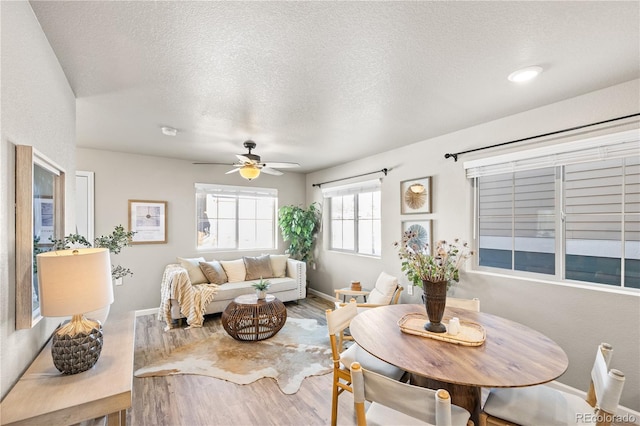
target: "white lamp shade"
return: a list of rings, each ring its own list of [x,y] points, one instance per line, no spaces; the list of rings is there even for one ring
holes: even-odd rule
[[[104,307],[113,303],[114,298],[111,277],[111,266],[109,250],[102,248],[87,248],[79,249],[54,251],[37,254],[38,278],[41,312],[43,316],[55,317],[81,314]]]

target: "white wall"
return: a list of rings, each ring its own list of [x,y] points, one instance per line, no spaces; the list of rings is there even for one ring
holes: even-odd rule
[[[1,395],[5,395],[42,347],[60,319],[43,319],[32,329],[15,331],[15,221],[13,208],[15,201],[15,144],[31,145],[62,167],[71,179],[66,181],[66,229],[72,229],[75,214],[74,199],[75,149],[75,99],[64,74],[28,3],[24,1],[12,2],[0,2],[1,26],[1,117],[0,168],[1,179],[0,204],[0,361]]]
[[[472,203],[470,182],[466,179],[462,165],[465,160],[566,140],[566,137],[542,142],[527,143],[501,150],[494,149],[473,155],[461,156],[458,162],[444,158],[444,153],[461,151],[636,113],[640,104],[640,82],[636,80],[555,104],[463,130],[308,175],[307,185],[386,168],[392,169],[382,183],[382,258],[378,259],[334,252],[327,249],[327,242],[321,238],[316,249],[317,270],[309,272],[311,288],[332,296],[333,290],[344,286],[356,278],[365,286],[374,282],[379,272],[384,270],[399,277],[405,289],[409,283],[400,270],[400,262],[392,242],[400,240],[402,220],[433,219],[433,240],[458,238],[472,240]],[[630,408],[640,411],[640,297],[546,283],[471,272],[462,275],[461,283],[453,290],[458,297],[480,297],[482,310],[520,322],[549,336],[563,348],[569,357],[569,368],[559,381],[586,391],[597,345],[604,341],[613,344],[615,349],[612,366],[626,373],[626,382],[621,403]],[[404,180],[432,175],[432,214],[400,215],[400,182]],[[307,202],[322,201],[320,189],[312,189],[307,196]],[[403,294],[402,302],[421,303],[418,290],[413,297]]]
[[[118,223],[128,229],[128,199],[167,201],[168,244],[146,244],[127,247],[118,255],[112,256],[112,262],[130,268],[135,275],[123,279],[123,285],[114,287],[115,299],[110,312],[117,312],[155,308],[160,305],[160,285],[164,268],[168,263],[175,263],[177,256],[184,257],[204,256],[206,260],[217,259],[234,259],[244,255],[260,255],[263,251],[229,252],[200,252],[196,251],[195,206],[195,192],[194,183],[210,183],[230,185],[278,188],[279,205],[305,204],[305,175],[289,172],[279,177],[262,174],[259,178],[250,182],[243,179],[238,174],[226,175],[230,167],[222,166],[194,165],[190,162],[150,156],[135,155],[88,149],[77,149],[78,170],[95,171],[95,236],[109,234]],[[284,252],[286,248],[280,236],[278,250],[264,251],[268,253]]]

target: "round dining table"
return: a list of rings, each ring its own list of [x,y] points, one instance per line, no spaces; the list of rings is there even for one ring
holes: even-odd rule
[[[486,333],[484,342],[478,346],[468,346],[403,332],[397,322],[407,314],[419,313],[426,317],[425,305],[409,304],[396,304],[367,310],[357,315],[350,323],[350,332],[357,344],[374,356],[386,362],[397,366],[410,373],[410,383],[426,387],[447,389],[451,394],[453,403],[468,410],[477,426],[481,409],[481,388],[519,387],[532,386],[552,381],[564,373],[568,366],[568,359],[561,347],[543,334],[524,325],[495,315],[458,308],[447,307],[443,319],[444,324],[452,317],[458,317],[461,323],[469,322],[481,325]]]

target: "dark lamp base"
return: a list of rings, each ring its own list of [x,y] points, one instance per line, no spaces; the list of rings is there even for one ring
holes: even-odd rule
[[[97,361],[100,355],[103,343],[103,338],[102,327],[99,321],[88,320],[81,316],[74,316],[71,322],[58,328],[54,333],[52,343],[52,356],[55,367],[61,372],[68,375],[80,373],[93,367]]]

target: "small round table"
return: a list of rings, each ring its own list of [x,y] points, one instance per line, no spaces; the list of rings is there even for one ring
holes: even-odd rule
[[[267,294],[266,299],[257,299],[256,294],[248,294],[236,297],[225,309],[221,318],[223,326],[227,333],[235,339],[241,341],[255,341],[267,339],[273,336],[284,326],[287,316],[286,308],[282,302],[273,295]]]
[[[349,287],[339,289],[335,290],[336,297],[339,301],[339,297],[342,296],[343,302],[347,302],[346,298],[349,296],[356,298],[359,296],[363,297],[365,304],[367,301],[367,297],[370,293],[370,290],[364,288],[361,290],[353,290]]]

